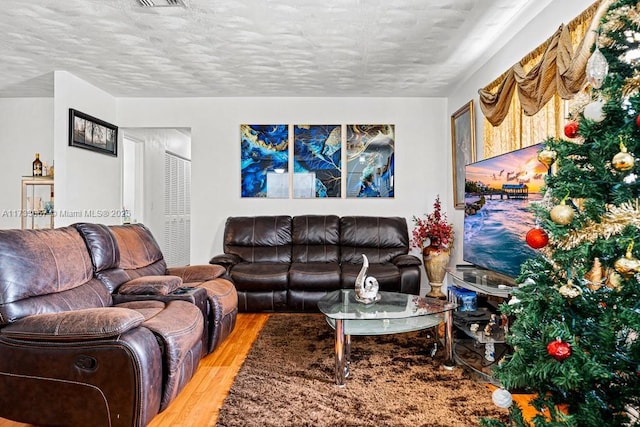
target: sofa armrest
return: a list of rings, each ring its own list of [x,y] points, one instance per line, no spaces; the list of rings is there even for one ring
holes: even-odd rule
[[[181,277],[183,282],[186,283],[200,282],[214,279],[222,276],[226,273],[226,269],[223,265],[208,264],[204,265],[195,265],[179,267],[173,267],[167,268],[167,274],[175,276]]]
[[[143,276],[128,281],[119,286],[116,293],[126,295],[166,295],[172,293],[182,286],[183,280],[179,276],[166,275],[154,276]]]
[[[422,261],[416,256],[409,254],[400,255],[395,257],[391,262],[398,267],[418,266],[422,265]]]
[[[220,254],[213,257],[209,262],[211,264],[216,264],[224,266],[228,270],[232,266],[241,262],[243,260],[240,256],[233,254]]]
[[[27,340],[66,341],[80,341],[113,337],[124,333],[142,324],[144,320],[143,315],[131,309],[112,307],[102,307],[64,312],[40,314],[26,317],[8,325],[0,330],[1,335],[8,338]]]

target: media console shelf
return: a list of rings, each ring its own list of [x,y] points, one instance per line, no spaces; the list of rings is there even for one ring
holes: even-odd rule
[[[509,297],[512,290],[515,286],[513,279],[507,277],[491,271],[470,266],[463,265],[459,265],[454,268],[448,268],[447,271],[449,274],[452,284],[459,287],[475,291],[482,294],[505,298]]]
[[[509,350],[505,342],[504,321],[496,311],[499,302],[510,297],[511,293],[515,286],[514,280],[494,272],[465,265],[459,265],[454,268],[448,268],[448,284],[460,288],[475,291],[479,297],[486,297],[484,307],[480,306],[474,311],[459,312],[454,313],[454,325],[458,334],[462,333],[463,337],[454,339],[453,349],[455,362],[468,368],[484,381],[499,385],[492,375],[492,369]],[[449,291],[449,298],[452,302],[456,302],[453,293]],[[495,327],[486,327],[492,322],[497,322]],[[484,299],[478,297],[478,302]]]

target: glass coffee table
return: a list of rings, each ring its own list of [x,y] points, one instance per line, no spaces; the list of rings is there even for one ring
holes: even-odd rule
[[[445,322],[446,326],[445,340],[446,356],[445,367],[450,368],[454,367],[452,345],[452,311],[456,308],[457,304],[442,300],[409,294],[390,292],[379,292],[381,297],[378,302],[371,304],[364,304],[356,301],[354,289],[344,289],[328,293],[318,303],[318,308],[325,316],[327,321],[335,330],[335,380],[337,385],[344,386],[349,373],[351,335],[361,336],[393,334],[427,329]]]

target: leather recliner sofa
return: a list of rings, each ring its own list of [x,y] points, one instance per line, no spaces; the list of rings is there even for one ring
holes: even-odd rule
[[[0,417],[37,425],[102,426],[145,426],[160,411],[165,409],[193,376],[203,353],[204,318],[197,305],[181,300],[139,300],[115,304],[110,290],[95,276],[91,255],[83,238],[75,227],[69,226],[51,230],[0,230],[0,394],[2,398]]]
[[[231,333],[235,326],[237,311],[237,294],[233,283],[229,280],[223,267],[211,265],[196,265],[167,268],[162,251],[149,229],[142,224],[113,225],[109,226],[91,223],[77,223],[73,225],[83,237],[89,249],[97,278],[102,281],[112,294],[116,303],[153,299],[166,300],[168,294],[170,299],[185,299],[199,306],[205,319],[205,327],[203,339],[205,352],[210,353]]]
[[[399,217],[315,215],[271,216],[230,217],[226,220],[224,232],[224,253],[212,257],[210,263],[224,266],[237,288],[239,311],[255,312],[264,311],[318,311],[316,302],[330,291],[354,287],[356,278],[362,267],[362,254],[367,256],[369,263],[368,275],[375,277],[379,282],[380,290],[418,294],[420,289],[420,267],[422,263],[418,257],[409,254],[409,239],[406,219]]]

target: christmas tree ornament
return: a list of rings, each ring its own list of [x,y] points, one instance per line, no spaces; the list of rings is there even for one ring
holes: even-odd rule
[[[627,148],[623,142],[620,142],[620,152],[616,154],[613,158],[611,163],[614,168],[619,171],[627,171],[632,169],[635,165],[635,161],[634,156],[627,152]]]
[[[494,404],[500,408],[509,408],[512,404],[513,400],[512,396],[510,392],[503,388],[497,388],[492,394],[492,400]]]
[[[613,290],[617,291],[621,289],[622,281],[622,276],[616,272],[612,267],[606,271],[606,278],[605,285],[609,288]]]
[[[550,168],[552,164],[556,161],[557,156],[557,152],[546,147],[544,149],[539,152],[537,157],[540,162],[544,164],[547,168]]]
[[[578,131],[579,125],[578,123],[574,121],[569,121],[564,127],[564,132],[565,136],[572,139],[576,137],[578,135]]]
[[[527,232],[526,237],[526,241],[529,246],[534,249],[539,249],[545,247],[549,241],[549,237],[545,230],[539,227],[535,227]]]
[[[550,356],[554,357],[557,361],[561,362],[568,358],[571,354],[572,350],[570,344],[566,342],[563,342],[559,337],[554,341],[550,342],[547,346],[547,351]]]
[[[585,108],[583,113],[584,117],[597,123],[602,122],[605,117],[603,110],[603,105],[604,105],[602,101],[598,100],[590,103]]]
[[[633,241],[628,246],[624,257],[622,257],[615,261],[614,266],[615,270],[627,279],[632,277],[635,273],[640,272],[640,261],[634,257],[632,253],[633,247]]]
[[[588,61],[586,67],[586,72],[587,80],[593,88],[598,89],[601,87],[608,73],[609,65],[605,57],[599,49],[596,42],[596,47]]]
[[[555,223],[559,225],[566,225],[572,222],[574,215],[574,211],[572,207],[566,204],[567,195],[561,200],[560,204],[555,206],[551,209],[550,214],[551,220]]]
[[[633,173],[629,174],[623,178],[623,182],[630,185],[631,184],[635,183],[637,179],[637,175]]]
[[[588,288],[593,291],[596,291],[602,287],[604,271],[599,258],[597,256],[594,260],[592,267],[584,276],[585,281]]]
[[[573,284],[573,280],[568,280],[568,282],[560,287],[558,291],[567,300],[571,301],[579,297],[582,293],[581,289]]]
[[[522,312],[522,307],[521,307],[518,305],[522,302],[517,298],[518,297],[512,296],[509,300],[507,304],[513,307],[513,312],[516,314]]]
[[[639,128],[640,126],[640,113],[639,115],[637,115],[636,120],[636,124]]]

